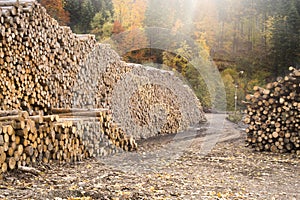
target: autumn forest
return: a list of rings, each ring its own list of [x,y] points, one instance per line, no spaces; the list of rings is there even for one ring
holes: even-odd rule
[[[234,100],[235,86],[238,85],[238,99],[242,100],[246,93],[251,93],[253,86],[258,85],[264,86],[268,82],[286,74],[290,65],[299,68],[300,64],[300,0],[40,0],[41,4],[46,7],[47,11],[62,25],[70,26],[75,33],[87,33],[94,34],[99,42],[113,43],[115,48],[125,61],[151,65],[160,64],[159,68],[168,68],[175,71],[187,80],[194,90],[196,94],[206,108],[212,107],[208,90],[201,74],[190,62],[196,57],[201,57],[201,65],[215,65],[219,70],[226,90],[227,104],[227,110],[234,110]],[[160,35],[161,40],[153,40],[154,35]],[[239,100],[238,107],[243,107]]]

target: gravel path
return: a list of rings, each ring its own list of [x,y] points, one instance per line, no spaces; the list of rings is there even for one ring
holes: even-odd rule
[[[300,199],[300,158],[290,154],[277,155],[272,153],[260,152],[255,152],[244,145],[245,134],[235,125],[227,121],[220,115],[209,115],[209,119],[215,118],[215,122],[210,121],[210,126],[192,130],[184,135],[178,135],[174,137],[162,137],[141,142],[140,149],[137,153],[115,155],[109,158],[87,160],[81,163],[61,165],[55,164],[48,166],[36,166],[42,173],[37,175],[15,171],[5,174],[0,183],[0,198],[7,199],[186,199],[280,199],[284,200],[288,199],[295,200]],[[216,145],[215,138],[219,138]]]

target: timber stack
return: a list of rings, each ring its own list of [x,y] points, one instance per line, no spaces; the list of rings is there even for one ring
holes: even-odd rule
[[[131,137],[126,137],[122,131],[117,126],[110,123],[111,116],[109,110],[105,109],[96,109],[92,110],[84,109],[67,109],[53,109],[52,112],[56,114],[48,115],[34,115],[30,116],[27,111],[14,110],[8,111],[0,111],[0,174],[10,169],[14,169],[20,166],[28,166],[38,162],[50,163],[54,161],[63,162],[69,162],[80,161],[85,158],[103,156],[121,151],[122,147],[127,151],[132,150],[136,147],[134,142]]]
[[[1,10],[0,53],[0,64],[1,78],[0,87],[2,92],[0,98],[1,102],[0,107],[3,110],[16,109],[26,110],[31,114],[41,111],[48,112],[51,107],[70,107],[71,103],[73,86],[80,68],[79,64],[83,61],[87,54],[94,46],[96,42],[93,36],[84,36],[73,34],[70,28],[61,26],[52,18],[46,12],[46,10],[34,1],[26,0],[20,0],[17,5],[15,1],[0,1]]]
[[[149,68],[135,64],[129,64],[122,61],[117,53],[106,44],[97,44],[94,35],[82,35],[74,34],[69,27],[60,26],[57,21],[50,17],[44,8],[34,0],[0,0],[0,103],[0,173],[23,166],[29,166],[37,162],[71,162],[81,160],[85,158],[103,156],[123,151],[133,151],[137,149],[136,140],[163,134],[176,133],[205,120],[201,105],[191,89],[170,72]]]
[[[171,134],[180,132],[188,129],[189,127],[196,126],[206,121],[201,104],[191,89],[181,80],[171,72],[153,68],[151,67],[143,67],[137,64],[129,64],[133,69],[129,72],[125,74],[123,78],[116,83],[112,92],[111,105],[111,109],[113,113],[114,120],[122,125],[125,131],[132,134],[134,138],[142,139],[164,134]],[[119,113],[115,111],[120,110]],[[124,102],[129,102],[125,104]]]
[[[300,154],[300,71],[292,67],[289,67],[290,73],[283,78],[280,78],[275,82],[267,84],[266,88],[254,87],[255,93],[246,97],[248,99],[246,113],[247,115],[244,121],[249,126],[246,130],[247,134],[247,143],[252,147],[259,151],[268,151],[284,153],[285,152],[290,152]]]
[[[103,156],[124,150],[131,151],[136,149],[136,144],[132,137],[126,135],[117,123],[112,122],[111,112],[107,109],[91,109],[91,105],[96,108],[90,101],[84,100],[76,102],[78,93],[84,94],[90,88],[89,82],[79,83],[79,72],[83,70],[82,65],[88,54],[97,45],[94,36],[73,34],[70,28],[61,26],[47,14],[45,9],[33,0],[21,0],[17,1],[0,1],[0,74],[1,78],[0,87],[0,174],[10,169],[14,169],[20,166],[31,165],[37,162],[51,162],[55,161],[66,162],[81,160],[88,157]]]
[[[138,64],[133,64],[122,62],[116,52],[109,48],[109,45],[100,45],[91,52],[82,67],[83,71],[79,73],[80,75],[78,79],[84,79],[86,74],[99,74],[91,80],[97,83],[94,87],[99,88],[95,94],[94,89],[90,88],[85,94],[77,95],[79,100],[75,102],[81,102],[83,98],[92,97],[94,98],[87,100],[94,103],[97,108],[109,108],[112,113],[113,121],[121,125],[125,132],[133,136],[136,140],[143,139],[163,134],[168,134],[177,133],[197,124],[200,124],[206,120],[201,105],[199,101],[191,89],[181,80],[171,72],[143,66]],[[86,91],[80,89],[77,91]]]

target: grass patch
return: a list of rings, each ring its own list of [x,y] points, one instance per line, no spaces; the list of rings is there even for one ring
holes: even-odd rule
[[[232,122],[237,124],[242,121],[243,115],[241,112],[233,112],[235,113],[231,113],[227,116],[227,120],[231,121]]]

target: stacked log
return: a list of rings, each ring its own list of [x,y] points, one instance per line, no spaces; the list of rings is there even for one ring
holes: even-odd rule
[[[46,116],[42,117],[41,115],[29,116],[28,112],[24,111],[12,110],[14,111],[1,111],[0,128],[1,132],[0,133],[0,153],[2,158],[0,161],[0,165],[2,165],[2,172],[5,172],[9,169],[14,169],[20,166],[30,165],[41,159],[45,162],[49,162],[50,156],[55,157],[58,155],[60,147],[58,142],[54,145],[55,142],[58,141],[55,134],[53,130],[59,128],[59,124],[55,124],[56,118],[55,116]]]
[[[111,104],[114,120],[122,125],[125,131],[133,135],[136,139],[153,137],[162,134],[172,134],[186,130],[191,126],[198,125],[206,120],[200,103],[193,91],[171,72],[143,66],[135,64],[129,64],[133,69],[124,75],[122,79],[116,83],[112,92]]]
[[[130,98],[130,105],[132,105],[132,110],[131,108],[130,113],[136,124],[140,126],[148,126],[152,123],[154,125],[156,124],[160,129],[160,133],[163,134],[176,133],[180,127],[180,122],[182,117],[177,99],[175,94],[167,88],[163,87],[159,85],[149,84],[141,86]],[[148,115],[149,111],[152,111],[152,115]],[[157,115],[153,115],[154,113]]]
[[[130,70],[126,65],[126,63],[122,62],[120,58],[115,51],[112,50],[109,45],[103,44],[97,44],[92,52],[89,53],[89,54],[82,64],[77,76],[74,86],[72,90],[73,95],[72,104],[73,107],[98,108],[110,108],[108,100],[108,96],[111,92],[111,85],[113,85],[115,80],[120,79],[120,75]],[[106,70],[110,71],[110,73],[105,73]]]
[[[59,26],[58,22],[47,14],[45,9],[33,0],[14,0],[4,1],[0,0],[0,97],[0,173],[21,166],[30,165],[36,162],[71,162],[90,157],[107,155],[124,150],[131,151],[137,148],[135,140],[162,134],[176,133],[204,120],[202,107],[190,88],[170,72],[163,71],[123,62],[117,54],[108,45],[96,44],[95,37],[91,35],[79,35],[73,34],[69,27]]]
[[[247,143],[252,147],[260,151],[268,151],[284,153],[285,152],[291,152],[300,154],[300,94],[300,71],[290,66],[290,74],[283,78],[279,78],[278,81],[267,84],[266,88],[254,87],[255,93],[247,96],[247,108],[245,112],[247,115],[244,121],[249,126],[246,130],[247,134]]]
[[[61,26],[47,14],[45,9],[33,0],[21,0],[19,1],[0,1],[0,22],[1,26],[0,37],[0,74],[1,78],[0,87],[0,173],[21,166],[31,165],[38,161],[47,163],[55,161],[66,162],[81,160],[88,157],[103,156],[124,150],[129,151],[136,149],[136,144],[132,137],[126,135],[117,123],[113,123],[110,111],[106,109],[92,110],[86,108],[96,108],[95,103],[91,103],[86,92],[91,91],[96,94],[99,89],[93,82],[98,78],[94,70],[87,76],[82,64],[87,55],[96,44],[94,36],[73,34],[70,28]],[[76,102],[77,98],[76,94],[82,94],[82,100]],[[71,107],[81,108],[76,109]]]
[[[91,96],[90,101],[99,108],[109,108],[112,112],[113,121],[121,125],[125,132],[133,136],[135,140],[156,136],[160,134],[168,134],[177,133],[205,120],[204,114],[200,103],[193,91],[171,72],[156,69],[134,64],[129,64],[121,61],[118,55],[107,45],[98,45],[88,56],[82,68],[84,71],[80,73],[80,77],[85,77],[86,74],[91,74],[95,73],[100,74],[91,79],[98,84],[94,85],[98,88],[98,92],[94,93],[92,88],[87,88],[88,95],[77,95],[79,100],[76,102],[81,102],[82,96]],[[77,91],[83,91],[81,88]]]
[[[137,145],[135,141],[132,137],[126,135],[124,131],[118,126],[120,125],[115,123],[111,120],[112,118],[111,111],[108,109],[92,109],[72,108],[68,109],[62,108],[52,109],[52,114],[58,115],[60,122],[68,123],[72,123],[77,125],[77,133],[83,141],[83,143],[89,152],[88,157],[95,157],[108,155],[119,152],[123,150],[128,151],[133,151],[137,149]]]
[[[20,166],[29,166],[37,162],[50,163],[55,161],[62,162],[69,162],[80,161],[85,158],[94,157],[105,156],[119,152],[123,150],[132,151],[136,149],[136,144],[132,137],[126,136],[122,130],[115,124],[110,122],[111,116],[109,110],[105,109],[90,110],[86,109],[54,109],[51,111],[55,114],[45,116],[41,115],[30,116],[27,111],[21,111],[17,110],[0,112],[0,174],[5,172],[10,169],[14,169]]]
[[[80,68],[79,64],[83,61],[87,54],[94,46],[96,42],[94,36],[84,36],[73,34],[70,28],[61,26],[52,18],[47,14],[46,10],[34,1],[26,0],[19,1],[0,1],[1,10],[0,15],[0,23],[1,27],[0,36],[0,72],[1,76],[0,87],[0,110],[6,110],[19,109],[26,110],[31,114],[36,113],[42,109],[46,114],[51,107],[71,107],[72,91],[78,72]]]

